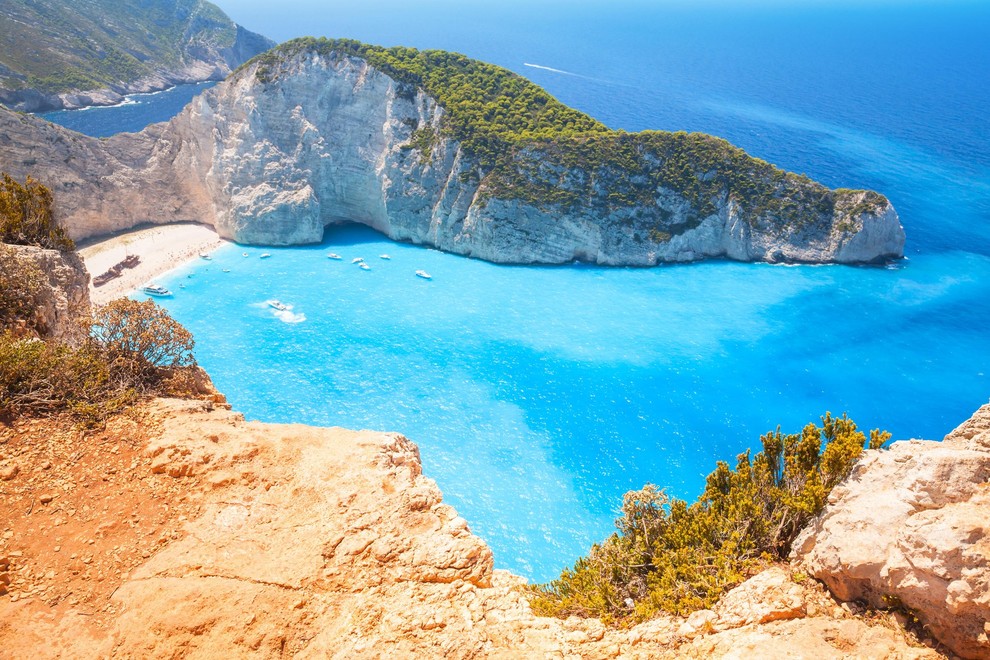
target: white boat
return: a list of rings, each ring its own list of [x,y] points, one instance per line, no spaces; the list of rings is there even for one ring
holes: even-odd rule
[[[269,253],[263,253],[258,257],[262,259],[271,257],[271,254]]]
[[[150,284],[145,286],[141,289],[143,293],[153,296],[164,297],[173,295],[171,291],[157,284]]]
[[[364,262],[364,258],[362,257],[359,257],[352,259],[352,264]]]
[[[335,253],[330,253],[327,255],[329,259],[340,260],[343,258],[339,255]]]
[[[379,255],[381,259],[385,260],[389,260],[391,259],[390,255],[386,254],[383,254]]]
[[[417,270],[416,272],[415,270],[415,275],[424,279],[430,280],[433,278],[430,274],[423,270]]]
[[[208,260],[212,260],[212,258],[209,254],[205,253],[200,253],[199,255],[201,259]]]
[[[249,257],[249,253],[245,252],[243,252],[242,255],[244,257]]]
[[[223,271],[221,272],[227,273],[231,272],[230,269],[225,268],[221,270]]]
[[[370,270],[371,268],[367,263],[361,262],[358,267],[364,270]]]
[[[288,311],[290,307],[277,300],[268,300],[268,305],[272,308],[278,311]]]

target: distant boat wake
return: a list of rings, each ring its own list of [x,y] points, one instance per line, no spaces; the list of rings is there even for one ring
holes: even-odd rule
[[[610,81],[599,79],[568,71],[542,65],[529,63],[523,63],[524,66],[560,74],[579,78],[591,81],[610,84]]]
[[[524,66],[553,72],[568,75],[579,77],[585,77],[578,74],[542,65],[528,63],[524,63]]]

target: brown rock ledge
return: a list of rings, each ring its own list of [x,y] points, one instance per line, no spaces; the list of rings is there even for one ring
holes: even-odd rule
[[[84,433],[49,422],[24,422],[0,430],[0,463],[19,466],[9,481],[0,482],[0,561],[10,592],[0,597],[0,658],[106,657],[504,657],[711,657],[918,658],[941,657],[931,649],[911,644],[904,632],[884,617],[858,618],[840,606],[815,583],[778,566],[739,586],[714,608],[684,619],[660,618],[627,630],[609,630],[597,620],[534,617],[514,575],[492,569],[492,552],[442,498],[434,482],[422,475],[417,446],[396,434],[245,422],[240,415],[202,402],[159,400],[113,420],[103,433]]]

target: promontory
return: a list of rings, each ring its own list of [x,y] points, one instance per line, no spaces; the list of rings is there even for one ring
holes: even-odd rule
[[[199,222],[213,226],[220,236],[245,244],[287,245],[321,242],[326,226],[347,222],[365,224],[390,237],[499,263],[565,263],[579,261],[608,265],[645,266],[718,257],[747,261],[826,263],[871,263],[902,257],[905,237],[895,210],[883,195],[865,190],[831,189],[752,157],[723,140],[699,133],[618,132],[564,105],[527,80],[504,69],[449,52],[368,46],[354,41],[304,38],[290,41],[248,62],[222,83],[197,97],[172,121],[103,140],[92,139],[24,115],[0,110],[0,164],[15,176],[32,175],[53,188],[64,223],[75,238],[94,236],[146,223]]]
[[[121,103],[125,94],[163,90],[177,84],[222,79],[243,62],[275,45],[273,41],[233,23],[217,6],[202,0],[6,0],[0,4],[0,102],[18,110],[39,111]]]

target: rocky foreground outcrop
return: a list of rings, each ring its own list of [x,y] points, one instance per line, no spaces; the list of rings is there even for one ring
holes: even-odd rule
[[[104,234],[143,223],[198,222],[214,226],[220,236],[244,243],[279,245],[320,242],[326,226],[348,221],[368,225],[394,239],[435,246],[446,251],[503,263],[568,263],[576,260],[600,264],[643,266],[716,257],[748,261],[861,263],[901,257],[905,238],[896,213],[885,197],[866,191],[831,191],[802,177],[784,173],[710,136],[662,133],[622,134],[605,131],[580,140],[506,149],[508,161],[494,169],[461,144],[450,129],[449,112],[420,86],[395,79],[361,57],[337,51],[309,51],[305,47],[251,63],[221,84],[194,99],[177,118],[142,132],[98,141],[28,118],[0,111],[0,167],[20,177],[31,174],[54,189],[66,227],[75,238]],[[599,165],[581,165],[589,157]]]
[[[794,546],[794,558],[842,600],[863,600],[877,607],[902,606],[915,614],[948,648],[963,658],[990,658],[990,477],[990,403],[940,442],[914,440],[894,443],[889,450],[868,452],[845,482],[832,491],[827,509],[796,539]]]
[[[40,336],[70,342],[81,339],[87,332],[79,320],[90,310],[89,282],[90,277],[79,255],[74,252],[63,252],[31,246],[0,244],[0,262],[4,269],[10,269],[4,276],[17,278],[30,300],[30,318],[25,318],[20,325],[34,329]]]
[[[113,420],[104,433],[83,432],[42,422],[23,422],[0,433],[0,657],[452,657],[694,657],[935,658],[940,654],[914,643],[893,623],[879,616],[866,621],[832,599],[817,584],[782,567],[767,570],[729,593],[713,610],[697,612],[687,619],[660,618],[627,630],[608,629],[596,620],[538,618],[531,613],[518,578],[492,568],[492,553],[442,499],[434,482],[422,475],[417,448],[400,435],[244,422],[241,416],[205,402],[163,400]]]

